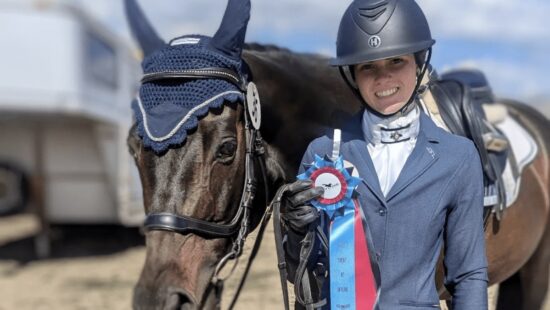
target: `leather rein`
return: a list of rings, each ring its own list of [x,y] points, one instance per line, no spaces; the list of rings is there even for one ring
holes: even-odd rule
[[[241,199],[236,213],[228,224],[211,222],[187,216],[164,212],[147,214],[144,224],[144,231],[161,230],[183,235],[194,234],[207,238],[233,238],[233,243],[231,249],[217,264],[212,278],[197,308],[202,309],[211,290],[214,289],[217,299],[216,309],[221,309],[221,296],[224,282],[232,273],[243,251],[243,246],[247,236],[250,232],[250,219],[258,182],[255,171],[255,162],[259,166],[265,188],[266,210],[259,225],[258,235],[251,251],[250,257],[229,308],[233,308],[243,286],[252,263],[257,253],[266,227],[271,215],[271,208],[268,201],[269,196],[265,163],[265,153],[264,142],[259,132],[260,122],[260,104],[256,87],[253,82],[248,82],[233,70],[222,68],[206,68],[187,70],[160,72],[147,74],[142,78],[141,83],[178,79],[223,79],[237,86],[245,96],[244,109],[246,150],[245,159],[245,179]],[[229,260],[237,259],[230,274],[224,278],[220,277],[220,272]]]

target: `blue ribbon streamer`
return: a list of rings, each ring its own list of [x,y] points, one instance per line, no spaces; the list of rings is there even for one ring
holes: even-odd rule
[[[355,188],[362,181],[358,178],[351,176],[349,171],[344,168],[342,155],[333,161],[326,156],[323,158],[315,154],[315,160],[311,166],[302,174],[298,175],[297,179],[311,179],[312,174],[316,171],[325,167],[334,168],[340,172],[344,177],[347,187],[346,192],[342,199],[331,204],[324,204],[319,200],[312,200],[311,203],[318,209],[326,213],[330,218],[332,225],[330,229],[329,239],[330,283],[330,299],[331,309],[343,309],[350,310],[356,308],[355,283],[355,222],[354,218],[355,214],[355,205],[353,201]]]
[[[329,252],[330,268],[330,295],[331,309],[355,309],[355,302],[356,298],[355,293],[355,253],[354,216],[355,212],[353,204],[351,206],[345,205],[343,215],[335,214],[330,232]]]

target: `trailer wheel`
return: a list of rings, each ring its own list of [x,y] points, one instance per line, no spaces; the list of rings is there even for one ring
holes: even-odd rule
[[[25,208],[28,200],[29,187],[27,177],[23,171],[15,166],[7,163],[0,163],[0,216],[12,214],[20,212]]]

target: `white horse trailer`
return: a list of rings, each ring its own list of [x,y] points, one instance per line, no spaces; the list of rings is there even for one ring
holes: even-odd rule
[[[139,225],[144,218],[140,183],[137,170],[127,149],[126,138],[132,122],[130,103],[135,94],[139,67],[137,59],[128,46],[104,27],[76,8],[49,1],[0,1],[0,145],[0,162],[16,168],[29,180],[31,205],[37,206],[43,223],[66,224],[121,224],[130,226]],[[0,200],[25,195],[17,191],[13,176],[0,174]]]

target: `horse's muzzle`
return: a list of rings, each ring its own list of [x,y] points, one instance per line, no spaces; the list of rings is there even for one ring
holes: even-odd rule
[[[168,293],[166,298],[166,302],[164,310],[194,310],[198,309],[196,303],[192,299],[189,294],[182,290],[179,290]]]
[[[182,289],[171,287],[163,290],[159,290],[156,294],[149,291],[139,286],[134,289],[133,304],[133,309],[138,310],[194,310],[198,309],[198,305],[191,296],[193,296]],[[156,296],[150,296],[154,294]]]

